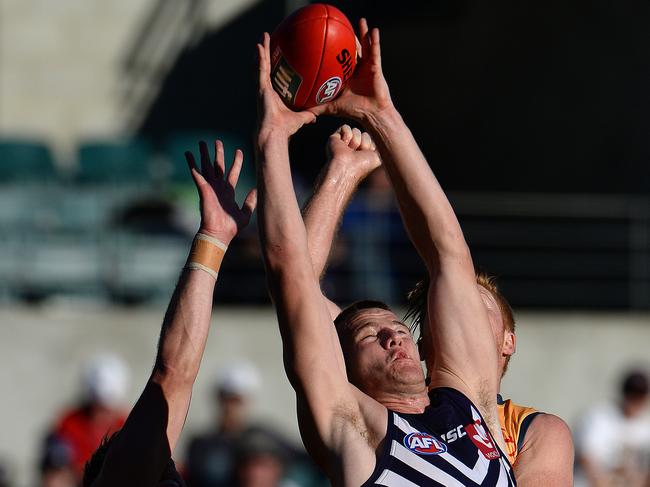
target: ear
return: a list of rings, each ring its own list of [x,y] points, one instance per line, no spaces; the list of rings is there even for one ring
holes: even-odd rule
[[[506,356],[512,356],[516,351],[516,336],[514,332],[506,331],[504,334],[504,339],[502,351],[502,354]]]

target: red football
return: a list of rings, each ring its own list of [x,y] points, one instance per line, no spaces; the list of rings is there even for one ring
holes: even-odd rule
[[[353,27],[345,15],[335,7],[325,4],[312,4],[294,12],[279,25],[271,37],[271,80],[274,88],[284,101],[287,106],[294,110],[301,110],[331,101],[343,90],[354,70],[357,58],[356,40]]]

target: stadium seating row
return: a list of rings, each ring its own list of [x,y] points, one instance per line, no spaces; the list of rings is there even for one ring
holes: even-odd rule
[[[232,134],[210,134],[203,132],[192,133],[188,132],[172,135],[157,147],[148,140],[139,137],[104,140],[89,140],[79,144],[75,164],[57,164],[55,159],[48,145],[41,141],[32,139],[0,137],[0,184],[17,183],[42,183],[58,179],[64,181],[83,184],[141,184],[153,181],[187,182],[189,178],[184,155],[185,150],[197,151],[197,140],[204,140],[209,143],[217,136],[222,139],[226,148],[226,158],[230,161],[236,148],[240,148],[250,155],[249,146],[244,137]],[[247,181],[252,181],[254,174],[252,165],[246,165],[242,174]]]

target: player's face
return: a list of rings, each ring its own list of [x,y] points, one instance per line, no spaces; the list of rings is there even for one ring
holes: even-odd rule
[[[409,329],[390,311],[377,308],[369,308],[360,311],[347,321],[342,345],[348,367],[348,374],[352,383],[372,397],[382,393],[408,393],[424,387],[424,375],[419,360],[417,348]]]

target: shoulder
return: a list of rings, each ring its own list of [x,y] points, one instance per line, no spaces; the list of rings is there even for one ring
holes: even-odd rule
[[[515,475],[520,485],[547,485],[568,486],[573,485],[573,473],[574,451],[570,429],[564,421],[555,415],[543,413],[534,417],[526,434],[522,450],[518,455],[514,465]]]
[[[573,443],[571,431],[566,422],[557,416],[546,413],[540,413],[533,418],[529,426],[524,439],[523,449],[530,448],[538,448],[558,450],[566,453],[573,452]]]
[[[547,413],[538,413],[533,419],[528,430],[532,433],[550,436],[553,435],[567,435],[571,438],[571,432],[569,427],[565,421],[559,417],[555,415]]]

